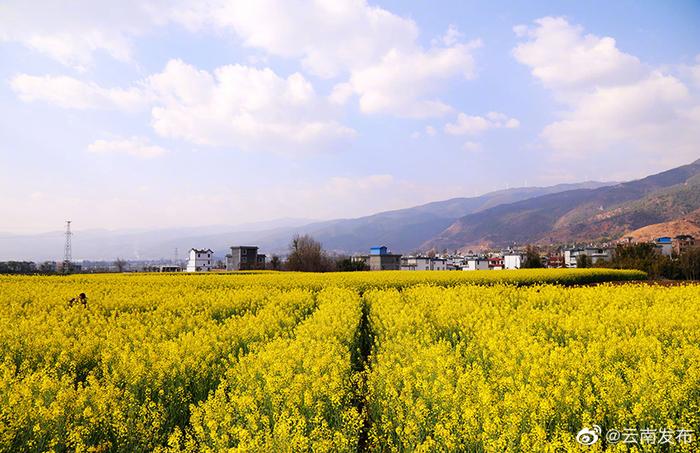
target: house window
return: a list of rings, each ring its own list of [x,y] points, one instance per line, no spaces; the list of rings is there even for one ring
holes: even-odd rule
[[[242,255],[247,255],[247,249],[242,249],[241,251]]]

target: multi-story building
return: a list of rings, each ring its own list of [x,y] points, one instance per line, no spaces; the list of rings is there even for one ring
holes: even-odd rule
[[[420,256],[408,256],[400,258],[400,270],[447,270],[447,260],[443,258]]]
[[[551,268],[561,268],[565,267],[565,263],[564,258],[562,255],[550,255],[546,256],[545,261],[546,267]]]
[[[488,258],[488,265],[490,270],[502,270],[504,267],[504,261],[503,257],[499,256],[496,256]]]
[[[391,254],[386,246],[374,246],[376,247],[371,247],[369,255],[354,257],[353,260],[358,261],[364,261],[371,271],[384,270],[401,270],[401,254]]]
[[[690,235],[677,235],[673,240],[673,251],[678,255],[684,254],[687,250],[696,246],[696,242],[694,237]]]
[[[464,256],[450,255],[444,257],[446,260],[446,270],[461,270],[465,265],[466,260]]]
[[[466,259],[465,265],[462,269],[466,271],[477,270],[489,270],[489,261],[487,258],[471,257]]]
[[[257,270],[265,268],[266,255],[258,253],[258,246],[232,246],[230,248],[231,252],[226,255],[226,269],[238,271],[241,270]]]
[[[587,256],[591,264],[595,264],[600,261],[610,261],[612,258],[612,249],[605,247],[595,247],[590,246],[586,247],[580,247],[564,250],[564,265],[568,268],[576,268],[578,258],[583,255]]]
[[[192,248],[189,253],[189,257],[186,269],[187,272],[206,272],[210,271],[212,267],[212,263],[213,251],[209,249],[198,249]]]
[[[503,255],[503,269],[520,269],[524,263],[526,255],[522,253],[518,252],[508,252]]]
[[[657,249],[662,255],[667,256],[671,256],[673,252],[673,241],[671,237],[660,237],[653,240],[653,242]]]

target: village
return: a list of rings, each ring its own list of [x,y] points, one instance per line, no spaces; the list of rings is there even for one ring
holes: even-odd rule
[[[436,253],[403,255],[394,253],[385,245],[371,247],[368,254],[351,256],[351,261],[359,265],[357,268],[373,271],[396,270],[413,271],[421,270],[428,271],[464,271],[518,269],[527,267],[568,268],[589,267],[604,262],[611,262],[617,245],[634,244],[630,239],[616,243],[569,247],[561,247],[556,251],[548,253],[537,253],[528,247],[510,248],[503,250],[467,254],[451,253]],[[212,249],[190,249],[186,266],[182,268],[178,265],[162,265],[157,269],[161,272],[207,272],[215,270],[240,271],[253,270],[263,270],[270,267],[265,254],[258,253],[259,246],[233,246],[223,261],[216,262]],[[674,237],[657,237],[651,243],[660,256],[668,257],[681,255],[688,249],[696,246],[695,237],[688,235],[681,235]],[[536,266],[527,260],[540,259]]]

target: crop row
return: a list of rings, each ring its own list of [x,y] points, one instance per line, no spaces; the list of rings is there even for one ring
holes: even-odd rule
[[[700,430],[700,321],[696,315],[700,294],[698,285],[663,287],[634,284],[573,287],[533,284],[457,285],[452,273],[434,273],[428,284],[420,284],[423,274],[385,286],[376,274],[357,273],[351,278],[368,280],[354,288],[348,283],[333,287],[344,275],[311,276],[302,274],[185,276],[181,275],[49,278],[0,279],[0,451],[223,451],[231,448],[250,451],[580,451],[575,435],[581,428],[599,425],[602,430],[633,428]],[[81,291],[88,294],[87,307],[66,302]],[[588,450],[625,448],[602,441]],[[237,280],[250,278],[259,285],[240,284]],[[695,445],[678,446],[677,451],[691,451]]]
[[[492,271],[398,271],[319,273],[273,272],[252,273],[248,272],[192,274],[107,274],[59,276],[0,276],[0,287],[30,282],[40,292],[42,287],[51,288],[54,293],[67,296],[77,288],[84,289],[88,296],[103,296],[111,293],[128,291],[134,295],[132,303],[139,304],[139,299],[153,300],[158,294],[158,290],[167,280],[171,292],[189,293],[193,291],[203,292],[207,301],[211,295],[218,298],[222,292],[242,287],[287,289],[298,288],[317,291],[326,287],[345,287],[361,292],[371,289],[400,289],[421,284],[440,286],[453,286],[467,284],[489,285],[494,284],[511,284],[520,286],[545,283],[569,285],[597,283],[611,281],[645,280],[647,275],[639,270],[589,269],[527,269]]]
[[[111,294],[102,302],[93,297],[86,307],[56,303],[56,293],[33,295],[29,298],[4,291],[0,297],[0,348],[2,354],[0,389],[0,445],[7,451],[81,450],[89,446],[105,450],[149,450],[165,444],[172,431],[189,423],[190,406],[206,398],[218,385],[226,370],[257,345],[290,333],[317,306],[314,293],[300,289],[285,292],[268,289],[230,291],[223,297],[208,298],[210,305],[196,298],[178,296],[162,287],[145,297],[133,299],[129,293]]]
[[[700,429],[700,322],[696,316],[700,293],[698,286],[666,288],[629,285],[566,289],[549,285],[524,288],[467,286],[452,288],[421,287],[366,293],[375,343],[368,383],[367,404],[370,422],[370,448],[385,451],[579,451],[574,435],[585,426],[600,425],[604,433],[612,429],[695,430]],[[681,451],[691,451],[698,443],[678,445]],[[608,446],[626,451],[626,444]]]

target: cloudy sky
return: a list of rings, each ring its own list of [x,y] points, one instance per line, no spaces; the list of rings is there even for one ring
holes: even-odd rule
[[[76,228],[143,228],[229,224],[288,217],[320,219],[357,216],[457,196],[470,196],[501,188],[589,180],[623,180],[661,171],[700,158],[700,5],[695,1],[597,1],[575,2],[291,0],[110,0],[0,0],[0,231],[28,233],[60,229],[65,219],[72,219]]]

